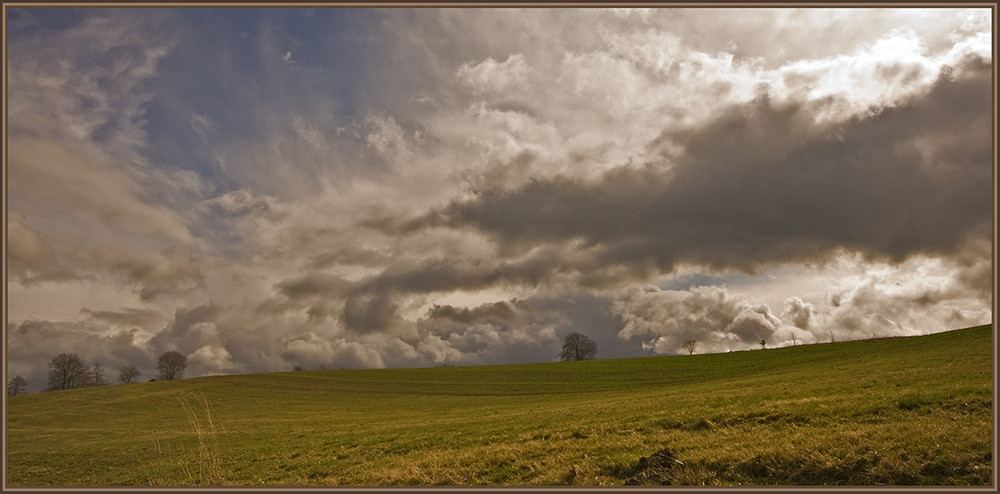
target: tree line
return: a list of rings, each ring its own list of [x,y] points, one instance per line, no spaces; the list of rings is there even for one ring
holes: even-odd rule
[[[49,364],[49,378],[48,391],[103,385],[108,384],[104,375],[104,369],[96,362],[91,366],[86,366],[76,353],[63,353],[53,359]],[[596,358],[597,344],[587,336],[574,331],[565,337],[559,358],[564,361],[590,360]],[[170,380],[181,379],[187,364],[187,358],[176,350],[162,353],[157,361],[157,376],[153,380]],[[26,393],[27,382],[22,376],[18,375],[8,381],[8,395],[13,396]],[[118,382],[125,384],[136,382],[141,374],[134,365],[121,367]],[[693,355],[699,343],[695,340],[687,340],[682,344],[682,348]],[[760,340],[761,348],[766,348],[766,340]],[[294,370],[301,371],[302,367],[296,366]]]
[[[47,391],[52,391],[105,385],[109,384],[105,375],[105,369],[97,362],[87,366],[77,353],[61,353],[49,362],[49,369]],[[173,380],[182,379],[184,371],[187,366],[187,358],[182,354],[176,351],[166,351],[157,358],[157,375],[149,381],[160,380]],[[126,365],[119,369],[118,383],[127,384],[137,382],[142,373],[133,365]],[[21,375],[16,375],[7,382],[7,396],[14,396],[27,393],[27,382]]]

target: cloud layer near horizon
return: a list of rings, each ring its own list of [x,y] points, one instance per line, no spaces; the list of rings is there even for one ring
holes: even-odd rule
[[[151,378],[156,354],[175,349],[189,356],[189,376],[326,367],[388,367],[553,361],[566,334],[578,330],[597,340],[601,358],[681,353],[683,340],[696,339],[701,351],[744,350],[764,339],[771,346],[932,332],[992,321],[992,38],[989,9],[742,9],[737,15],[724,9],[72,9],[10,9],[9,57],[7,353],[10,370],[41,388],[49,359],[70,350],[111,370],[131,363]]]

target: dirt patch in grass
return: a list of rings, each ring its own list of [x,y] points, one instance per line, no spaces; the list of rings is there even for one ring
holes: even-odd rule
[[[991,454],[963,458],[949,457],[935,457],[929,454],[913,455],[895,455],[863,450],[840,457],[828,453],[812,452],[797,455],[775,454],[761,454],[749,458],[696,462],[681,461],[671,449],[663,449],[647,457],[642,457],[631,467],[611,469],[608,473],[624,480],[625,486],[678,485],[811,485],[817,486],[966,485],[989,485],[992,477]]]
[[[625,485],[672,485],[676,475],[677,471],[686,465],[677,458],[672,450],[666,448],[660,450],[648,457],[641,457],[631,471],[631,476],[625,481]]]

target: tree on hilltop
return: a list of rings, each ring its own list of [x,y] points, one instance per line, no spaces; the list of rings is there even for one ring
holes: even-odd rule
[[[95,362],[92,367],[89,371],[86,382],[85,381],[85,386],[100,386],[108,384],[105,378],[104,373],[104,369],[99,365],[101,364]]]
[[[688,351],[689,355],[694,353],[697,347],[698,343],[696,340],[687,340],[682,344],[682,348]]]
[[[595,359],[597,351],[597,344],[587,336],[577,332],[573,332],[565,337],[561,353],[559,354],[559,358],[563,361],[571,361]]]
[[[176,351],[167,351],[160,355],[157,362],[158,375],[157,380],[169,380],[182,379],[187,363],[187,358],[182,354]]]
[[[136,367],[132,365],[128,365],[120,369],[119,382],[126,384],[135,382],[140,373]]]
[[[62,353],[53,359],[49,364],[49,383],[48,390],[60,390],[78,388],[86,385],[90,381],[91,375],[90,370],[76,353]]]
[[[8,381],[7,388],[8,396],[16,396],[20,394],[25,394],[27,387],[27,381],[20,375],[16,375]]]

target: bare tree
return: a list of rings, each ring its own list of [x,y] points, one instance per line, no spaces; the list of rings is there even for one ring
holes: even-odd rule
[[[101,364],[95,362],[89,371],[85,385],[86,386],[100,386],[108,384],[105,378],[104,373],[104,369],[99,365]]]
[[[157,380],[169,380],[182,379],[187,363],[187,358],[182,354],[176,351],[166,351],[158,359],[157,365],[158,373]]]
[[[27,387],[27,383],[25,379],[20,375],[16,375],[8,381],[7,388],[8,396],[16,396],[20,394],[25,394]]]
[[[120,368],[119,382],[126,384],[135,382],[140,373],[136,367],[131,365]]]
[[[49,364],[49,390],[61,390],[81,387],[86,385],[90,378],[90,372],[88,368],[76,353],[63,353],[53,359]]]
[[[689,355],[694,353],[697,347],[698,343],[696,340],[687,340],[682,344],[682,348],[688,351],[689,351]]]
[[[588,360],[596,358],[597,346],[595,342],[588,337],[578,332],[573,332],[565,337],[561,353],[559,354],[559,358],[564,361]]]

